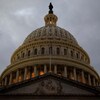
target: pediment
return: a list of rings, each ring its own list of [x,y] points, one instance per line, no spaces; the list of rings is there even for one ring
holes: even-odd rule
[[[28,82],[24,82],[18,85],[13,86],[8,88],[8,92],[7,90],[4,94],[25,94],[40,95],[70,95],[68,94],[72,95],[74,94],[75,95],[90,95],[94,94],[91,89],[87,89],[86,87],[81,85],[77,83],[75,83],[69,80],[64,79],[64,78],[53,75],[45,75],[40,77],[34,78],[33,79],[26,81]]]

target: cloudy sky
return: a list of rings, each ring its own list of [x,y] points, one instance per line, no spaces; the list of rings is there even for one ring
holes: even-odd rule
[[[99,74],[100,74],[100,0],[0,0],[0,74],[10,63],[10,58],[16,48],[23,43],[24,39],[26,38],[28,34],[37,28],[44,26],[44,17],[48,12],[48,6],[51,1],[54,6],[54,12],[58,17],[59,18],[58,22],[58,26],[59,26],[66,29],[67,30],[72,33],[77,40],[80,45],[86,50],[89,55],[91,59],[91,65],[94,66],[94,67]]]

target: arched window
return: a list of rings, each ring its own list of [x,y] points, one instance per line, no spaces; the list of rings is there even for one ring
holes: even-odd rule
[[[28,56],[30,56],[30,49],[28,52]]]
[[[43,46],[41,49],[41,54],[45,54],[45,48]]]
[[[60,48],[57,48],[56,51],[57,51],[57,55],[61,54],[60,53]]]
[[[34,49],[34,55],[37,55],[37,49]]]

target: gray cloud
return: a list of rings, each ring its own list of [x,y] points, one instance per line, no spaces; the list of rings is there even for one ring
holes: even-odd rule
[[[44,22],[43,20],[44,16],[48,13],[48,5],[50,1],[50,0],[0,0],[0,69],[0,73],[3,71],[10,62],[10,58],[12,54],[17,47],[22,44],[22,43],[28,34],[35,29],[39,27],[44,26]],[[78,41],[81,46],[87,51],[91,59],[91,66],[92,64],[99,73],[100,73],[100,66],[99,68],[100,63],[99,59],[100,59],[99,53],[100,49],[99,45],[100,41],[100,28],[99,30],[100,24],[100,0],[55,0],[51,0],[52,4],[53,2],[54,8],[54,12],[58,17],[59,18],[58,22],[58,26],[62,27],[71,32],[75,37]]]

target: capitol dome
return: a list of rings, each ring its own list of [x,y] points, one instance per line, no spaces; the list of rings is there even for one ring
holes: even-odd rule
[[[76,40],[73,36],[72,34],[71,34],[66,30],[57,26],[45,26],[40,28],[39,28],[34,31],[28,35],[24,42],[24,44],[34,41],[41,39],[51,39],[49,38],[54,39],[56,39],[66,41],[69,43],[73,44],[78,45],[77,41]]]
[[[47,73],[51,73],[67,78],[67,79],[75,81],[92,86],[98,86],[100,82],[100,79],[98,74],[90,64],[90,59],[88,55],[84,49],[80,46],[79,45],[77,41],[73,36],[71,33],[64,29],[57,26],[57,21],[58,19],[56,15],[54,15],[52,10],[50,7],[50,10],[46,16],[44,18],[45,22],[45,26],[42,27],[35,30],[27,36],[23,43],[22,44],[18,49],[16,49],[11,58],[11,64],[8,66],[7,67],[1,75],[1,77],[0,81],[2,86],[6,86],[24,81]]]

